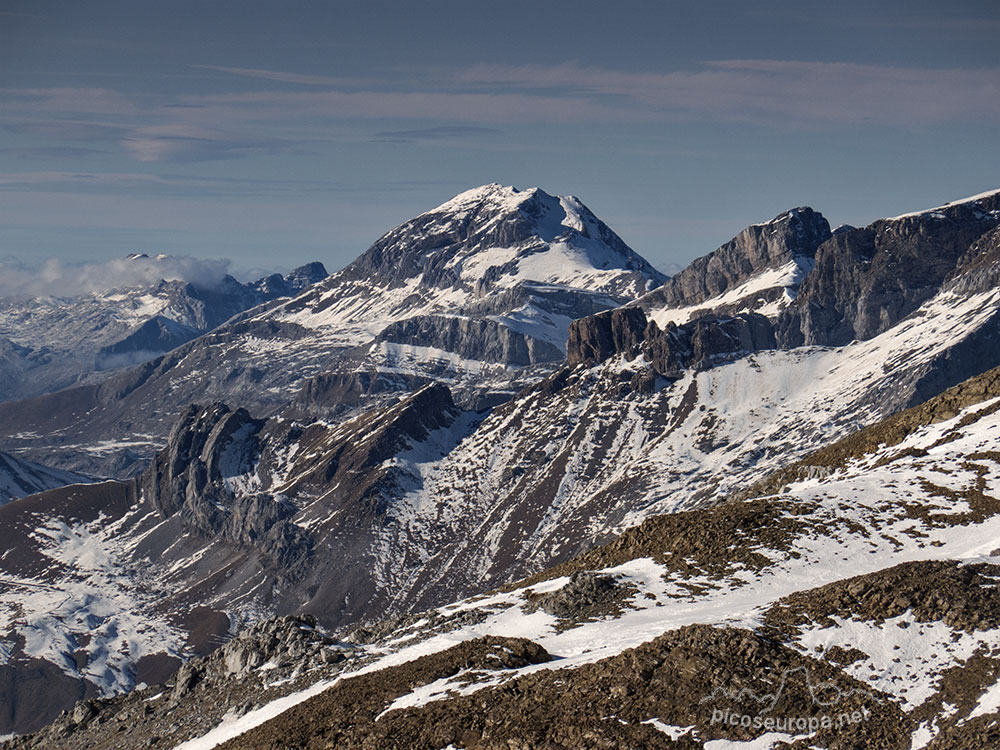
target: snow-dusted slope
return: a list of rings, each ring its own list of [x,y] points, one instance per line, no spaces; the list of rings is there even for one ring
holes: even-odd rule
[[[71,484],[85,483],[93,480],[83,475],[51,468],[32,462],[24,460],[12,455],[0,452],[0,504],[4,504],[18,498]]]
[[[756,312],[774,318],[795,298],[798,286],[814,265],[814,258],[819,247],[831,237],[829,224],[821,214],[807,207],[800,207],[786,211],[770,221],[749,226],[722,247],[694,261],[660,288],[646,295],[636,302],[662,329],[669,323],[681,325],[694,318],[710,314],[730,315],[742,312]]]
[[[320,414],[397,396],[432,381],[450,384],[458,400],[468,404],[495,403],[547,374],[564,359],[567,333],[571,320],[618,306],[661,284],[664,277],[636,254],[574,197],[553,197],[536,188],[522,191],[493,184],[469,191],[389,232],[353,263],[297,297],[242,316],[162,358],[75,395],[75,401],[87,404],[87,419],[54,426],[46,421],[53,409],[41,403],[13,407],[2,416],[14,433],[38,433],[39,438],[7,438],[4,447],[50,452],[58,440],[61,458],[73,453],[74,466],[104,467],[101,457],[88,453],[87,442],[95,438],[147,443],[134,449],[150,454],[185,404],[219,398],[267,413],[283,407],[301,391],[304,408]]]
[[[504,358],[526,340],[494,336],[491,316],[537,299],[543,288],[553,301],[591,299],[606,292],[503,279],[521,267],[517,253],[465,290],[459,260],[469,244],[482,248],[533,246],[542,241],[539,217],[563,203],[534,196],[501,222],[491,212],[509,207],[481,195],[483,212],[465,213],[446,232],[434,212],[389,235],[333,280],[291,301],[271,306],[102,389],[153,414],[193,392],[271,389],[275,402],[309,369],[325,365],[326,391],[375,388],[353,359],[346,384],[333,363],[346,354],[329,337],[399,308],[424,310],[383,327],[371,345],[351,350],[352,358],[378,352],[411,359],[392,374],[383,404],[347,415],[302,421],[302,409],[267,419],[218,404],[184,410],[156,461],[136,483],[36,497],[23,520],[11,520],[35,568],[0,559],[10,587],[30,585],[24,577],[46,575],[56,590],[64,573],[49,540],[32,534],[65,521],[68,534],[89,534],[121,576],[106,574],[106,601],[126,601],[135,590],[157,592],[152,599],[134,600],[171,644],[176,632],[195,634],[183,613],[204,606],[219,625],[216,636],[234,624],[274,613],[313,612],[327,627],[407,613],[436,606],[563,562],[654,514],[710,505],[725,494],[738,493],[776,467],[996,363],[995,343],[1000,332],[999,231],[991,214],[958,208],[937,227],[937,219],[906,220],[894,230],[884,224],[833,237],[815,248],[820,281],[809,282],[813,299],[832,300],[825,319],[838,336],[862,320],[867,335],[844,345],[779,347],[772,323],[759,314],[737,319],[703,318],[664,332],[647,322],[643,307],[624,306],[572,323],[574,348],[586,343],[600,357],[574,350],[570,366],[514,365]],[[769,234],[778,227],[794,238],[805,209],[759,226],[743,238],[759,251],[760,266],[720,294],[803,255]],[[490,411],[455,397],[467,377],[530,385]],[[905,251],[913,266],[893,288],[894,250]],[[136,625],[115,619],[115,607],[98,617],[115,635]],[[59,670],[66,681],[84,674],[66,649]],[[127,683],[131,661],[113,662],[111,684]],[[71,626],[45,620],[45,628],[72,646]],[[432,306],[466,293],[470,306],[448,312]],[[699,271],[688,276],[693,289],[716,284],[718,277]],[[850,282],[839,292],[829,271],[847,269]],[[40,613],[10,639],[34,637]],[[768,335],[743,339],[738,324],[754,325]],[[77,407],[100,418],[100,396]],[[14,650],[11,663],[28,670],[23,651]],[[811,243],[821,236],[824,222],[814,216]],[[716,534],[724,517],[711,516],[707,533]],[[330,313],[339,323],[305,326]],[[179,652],[145,654],[155,663]],[[777,318],[800,308],[801,294]]]
[[[259,420],[221,406],[190,410],[176,427],[166,450],[140,481],[110,504],[92,489],[67,506],[39,495],[29,528],[60,528],[60,539],[86,538],[98,557],[104,602],[130,602],[131,611],[151,613],[142,627],[163,631],[163,643],[191,626],[180,613],[195,606],[226,614],[226,627],[271,613],[307,610],[329,625],[410,612],[502,584],[568,559],[651,515],[696,507],[745,488],[777,467],[883,416],[919,374],[992,328],[1000,308],[1000,290],[969,294],[946,289],[903,322],[878,337],[844,347],[760,352],[670,381],[650,376],[649,362],[619,358],[562,372],[485,415],[457,409],[443,385],[430,385],[395,406],[372,410],[345,422],[298,425],[286,419]],[[9,637],[32,639],[39,626],[72,654],[74,617],[50,620],[43,607],[14,626]],[[46,561],[41,579],[7,565],[3,574],[15,598],[19,587],[40,579],[59,591],[76,581]],[[24,542],[36,557],[62,560],[54,539],[31,533]],[[93,622],[114,623],[114,637],[129,637],[131,626],[111,603]],[[126,685],[131,661],[108,662],[104,685]],[[90,509],[82,520],[64,520],[76,503]],[[136,590],[162,592],[150,600],[134,600]],[[65,660],[66,677],[86,675]],[[111,643],[95,637],[87,648],[100,650]],[[158,658],[185,653],[174,645]]]
[[[794,300],[799,284],[814,265],[812,258],[799,256],[777,267],[769,267],[755,273],[748,279],[718,295],[697,304],[680,307],[667,306],[652,310],[648,317],[664,329],[669,323],[680,325],[707,313],[734,314],[754,312],[773,319]]]
[[[996,328],[1000,311],[1000,289],[969,296],[943,292],[902,323],[874,339],[844,347],[762,352],[702,371],[689,371],[674,383],[653,379],[652,391],[630,388],[629,383],[650,382],[648,362],[618,358],[596,367],[575,369],[548,388],[536,389],[499,408],[445,455],[410,456],[397,467],[407,491],[387,512],[391,521],[380,534],[385,545],[382,585],[403,601],[434,602],[440,591],[484,581],[495,585],[581,551],[594,542],[654,514],[692,507],[720,494],[738,491],[774,467],[898,409],[913,380],[967,339]],[[395,562],[402,558],[396,544],[443,537],[456,541],[444,548],[434,541],[423,548],[421,570],[411,571]]]
[[[908,212],[887,220],[892,221],[932,214],[939,214],[944,217],[944,210],[958,206],[979,203],[985,199],[994,198],[1000,193],[1000,190],[990,190],[965,198],[949,202],[937,207],[920,211]]]
[[[781,742],[806,737],[811,748],[989,748],[1000,726],[1000,610],[995,597],[1000,570],[1000,373],[993,371],[920,408],[875,426],[786,469],[746,499],[650,519],[609,544],[516,585],[353,635],[346,662],[313,655],[290,661],[282,642],[257,635],[258,667],[244,667],[235,677],[227,653],[194,664],[172,689],[170,702],[142,693],[91,710],[71,735],[60,724],[22,746],[38,747],[60,735],[68,747],[112,747],[104,729],[109,721],[125,724],[114,746],[134,747],[154,733],[187,750],[260,748],[278,740],[283,747],[350,747],[372,737],[410,746],[467,746],[476,742],[576,748],[599,740],[608,746],[675,747],[711,750],[783,747]]]
[[[569,321],[584,309],[599,310],[630,300],[663,282],[664,277],[637,255],[575,197],[553,197],[536,188],[523,191],[494,184],[470,190],[392,230],[352,264],[309,293],[267,314],[269,319],[304,327],[327,346],[354,346],[368,343],[389,325],[405,319],[438,316],[481,317],[564,350]]]

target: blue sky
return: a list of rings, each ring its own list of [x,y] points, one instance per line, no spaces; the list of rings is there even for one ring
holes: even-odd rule
[[[639,252],[665,270],[714,249],[750,222],[765,220],[795,205],[812,205],[835,223],[858,224],[1000,187],[1000,13],[995,2],[629,2],[293,2],[0,0],[0,260],[26,267],[54,258],[65,264],[100,262],[136,251],[231,259],[234,270],[285,268],[314,259],[339,268],[393,226],[469,187],[492,181],[577,195]]]

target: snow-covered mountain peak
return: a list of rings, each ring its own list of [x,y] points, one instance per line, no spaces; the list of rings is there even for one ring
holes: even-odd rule
[[[513,186],[505,186],[498,183],[491,183],[464,191],[429,211],[424,214],[459,213],[481,207],[485,204],[501,209],[516,210],[525,202],[529,200],[537,193],[545,193],[537,188],[521,190]]]
[[[552,196],[537,187],[522,191],[512,187],[491,184],[469,190],[388,232],[343,272],[346,277],[355,280],[364,279],[393,287],[414,284],[429,288],[474,291],[481,296],[485,289],[508,288],[526,282],[552,284],[614,295],[624,301],[659,285],[666,278],[641,258],[574,196]]]
[[[462,193],[420,216],[436,216],[447,215],[449,220],[482,217],[497,220],[506,220],[522,218],[533,222],[535,233],[542,241],[551,242],[560,237],[568,237],[576,233],[586,237],[600,237],[602,227],[607,231],[606,226],[575,196],[552,196],[536,186],[522,191],[515,187],[491,183]]]

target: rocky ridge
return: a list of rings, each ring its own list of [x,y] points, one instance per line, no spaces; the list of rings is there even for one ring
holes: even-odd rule
[[[659,288],[642,297],[636,304],[646,310],[700,308],[706,313],[719,306],[713,300],[740,288],[743,283],[769,269],[777,269],[797,263],[809,271],[818,247],[831,237],[829,223],[821,214],[808,207],[798,207],[785,212],[766,223],[752,225],[712,253],[697,259]],[[753,290],[754,295],[765,295],[784,286],[769,287],[764,286]],[[746,300],[741,294],[728,302],[736,306]]]

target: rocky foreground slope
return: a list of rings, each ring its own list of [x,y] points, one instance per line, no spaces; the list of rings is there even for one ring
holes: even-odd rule
[[[288,618],[263,622],[208,657],[191,662],[170,682],[114,699],[81,703],[41,734],[8,743],[10,747],[312,748],[680,747],[685,748],[991,748],[1000,737],[1000,520],[1000,370],[993,370],[787,466],[735,497],[717,497],[709,507],[651,518],[605,545],[506,588],[372,628],[325,634],[312,619]]]

